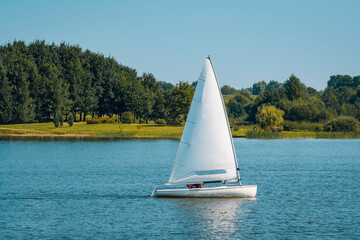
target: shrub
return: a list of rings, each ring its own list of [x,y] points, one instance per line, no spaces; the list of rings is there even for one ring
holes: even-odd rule
[[[262,129],[269,130],[273,127],[279,127],[283,125],[284,119],[283,120],[284,111],[281,110],[276,108],[277,107],[270,105],[264,104],[259,107],[258,106],[258,111],[256,115],[256,120],[260,125]]]
[[[87,119],[87,124],[94,124],[109,123],[113,123],[115,122],[114,119],[108,118],[93,118],[91,119]]]
[[[157,119],[156,123],[161,125],[165,125],[166,123],[167,122],[163,119]]]
[[[68,121],[67,121],[70,127],[72,127],[72,126],[74,122],[74,118],[72,113],[69,113],[68,117]]]
[[[60,126],[63,126],[64,120],[63,115],[61,114],[59,114],[59,118]]]
[[[127,112],[122,113],[121,121],[124,123],[125,123],[129,124],[133,122],[134,118],[134,114],[133,116],[132,112],[127,111]]]
[[[137,129],[140,130],[142,127],[142,125],[137,125]]]
[[[59,115],[57,114],[56,113],[53,121],[56,128],[59,127]]]
[[[312,131],[317,132],[322,132],[324,130],[324,126],[322,124],[318,123],[319,124],[314,124],[312,128],[311,129]]]
[[[233,128],[233,131],[238,131],[239,130],[239,126],[233,126],[232,130]]]
[[[332,119],[325,125],[325,129],[329,131],[340,132],[351,132],[355,131],[357,126],[360,123],[354,117],[348,116],[340,116],[340,117]]]
[[[300,131],[312,131],[319,132],[324,130],[324,128],[322,124],[318,123],[313,123],[305,121],[299,122],[288,121],[284,121],[283,125],[283,129],[286,131],[295,131],[293,132]]]

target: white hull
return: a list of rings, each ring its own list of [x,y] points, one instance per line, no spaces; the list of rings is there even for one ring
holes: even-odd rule
[[[192,189],[165,189],[161,190],[155,189],[153,192],[152,196],[157,197],[170,197],[201,198],[255,198],[257,190],[257,185],[248,185],[246,186],[223,186],[210,188]]]

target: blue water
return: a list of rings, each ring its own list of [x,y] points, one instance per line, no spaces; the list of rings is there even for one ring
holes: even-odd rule
[[[178,143],[174,140],[125,140],[103,141],[0,141],[0,239],[12,238],[19,239],[77,239],[81,238],[100,239],[273,239],[360,239],[360,140],[324,140],[314,139],[292,140],[259,140],[235,139],[235,145],[241,168],[242,184],[258,184],[258,194],[256,200],[236,199],[159,199],[149,197],[153,189],[161,185],[168,180]]]

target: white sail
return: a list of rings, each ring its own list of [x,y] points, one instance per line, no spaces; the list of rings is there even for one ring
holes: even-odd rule
[[[169,180],[169,184],[211,182],[237,179],[238,177],[236,157],[234,152],[233,143],[225,108],[220,90],[210,59],[207,58],[199,78],[183,133],[177,152],[173,168]]]

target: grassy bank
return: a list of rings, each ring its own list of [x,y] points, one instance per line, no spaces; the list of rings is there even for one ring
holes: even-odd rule
[[[251,139],[271,139],[292,138],[324,138],[335,139],[354,138],[360,138],[360,132],[289,132],[285,131],[281,132],[268,132],[260,131],[256,132],[252,131],[248,131],[247,133],[246,131],[245,137]]]
[[[84,137],[88,136],[93,137],[98,137],[141,138],[180,138],[184,127],[174,126],[169,126],[150,124],[87,124],[84,122],[79,123],[75,123],[71,128],[66,122],[62,127],[55,128],[53,123],[44,123],[22,124],[0,125],[0,135],[6,136],[65,136],[69,137],[73,136],[78,137]]]
[[[131,138],[180,138],[183,130],[183,126],[171,126],[152,124],[120,124],[116,123],[110,124],[86,124],[85,122],[76,123],[70,128],[66,122],[63,127],[55,128],[53,123],[42,123],[22,124],[0,125],[0,136],[48,136],[71,137],[78,137]],[[232,132],[233,137],[260,138],[270,139],[281,138],[360,138],[360,132],[352,132],[348,133],[336,132],[266,132],[259,131],[257,132],[251,131],[252,127],[250,126],[240,126],[234,128]]]

